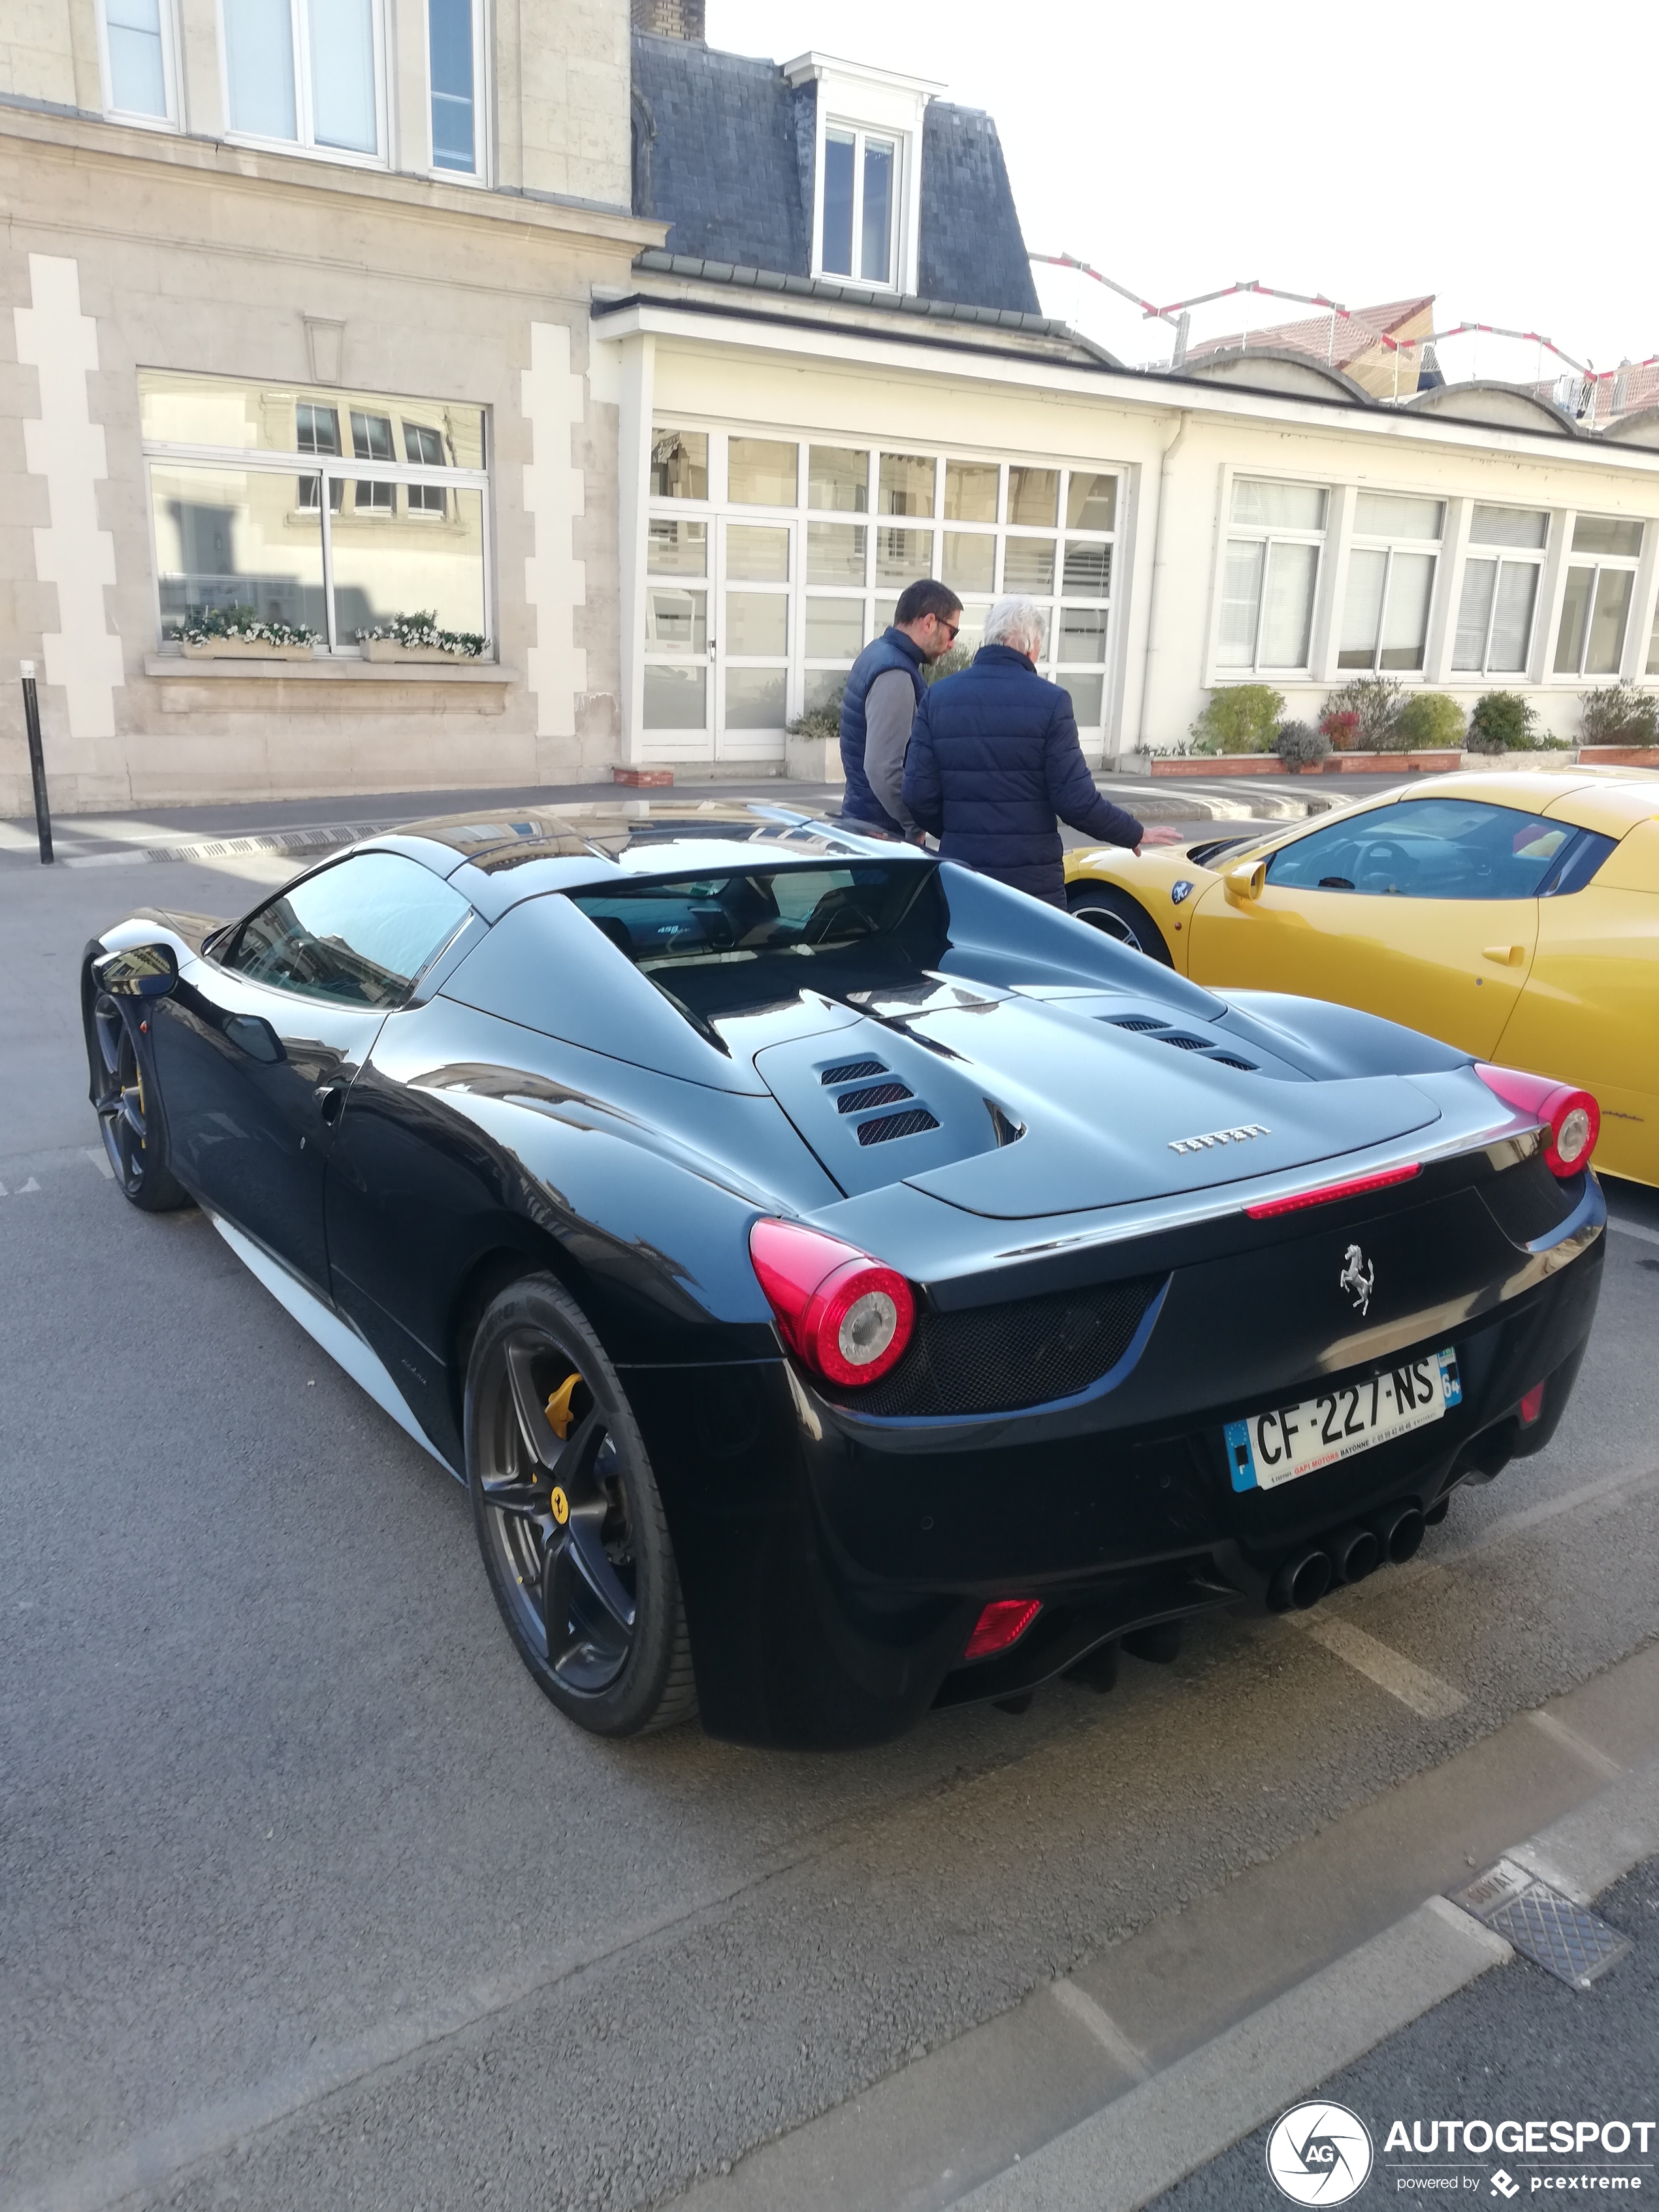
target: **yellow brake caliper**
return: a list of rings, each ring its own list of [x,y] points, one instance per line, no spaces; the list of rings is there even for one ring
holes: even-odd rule
[[[580,1380],[580,1376],[573,1372],[548,1399],[544,1410],[547,1421],[562,1443],[567,1439],[574,1417],[571,1402],[573,1395]],[[555,1521],[562,1528],[568,1522],[570,1510],[568,1497],[562,1487],[556,1485],[552,1491],[550,1503]]]

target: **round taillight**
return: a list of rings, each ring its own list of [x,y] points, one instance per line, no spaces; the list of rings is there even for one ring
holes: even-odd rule
[[[1475,1071],[1491,1091],[1518,1111],[1535,1116],[1548,1133],[1543,1158],[1553,1173],[1565,1179],[1588,1167],[1599,1135],[1600,1111],[1595,1097],[1584,1090],[1522,1072],[1476,1063]]]
[[[914,1329],[916,1304],[911,1286],[901,1273],[841,1240],[799,1224],[764,1217],[752,1224],[750,1241],[751,1262],[787,1342],[805,1364],[824,1379],[845,1387],[868,1384],[890,1370],[903,1354]]]

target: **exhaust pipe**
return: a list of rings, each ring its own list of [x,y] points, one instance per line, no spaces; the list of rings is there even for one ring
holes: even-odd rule
[[[1374,1525],[1383,1558],[1391,1565],[1401,1565],[1412,1558],[1422,1545],[1426,1526],[1425,1516],[1413,1504],[1381,1516]]]
[[[1383,1548],[1377,1532],[1369,1527],[1355,1526],[1345,1529],[1328,1540],[1337,1580],[1351,1584],[1371,1574],[1382,1562]]]
[[[1291,1558],[1279,1565],[1270,1583],[1267,1595],[1268,1605],[1276,1612],[1305,1611],[1318,1602],[1331,1586],[1334,1575],[1333,1560],[1325,1551],[1315,1549]]]

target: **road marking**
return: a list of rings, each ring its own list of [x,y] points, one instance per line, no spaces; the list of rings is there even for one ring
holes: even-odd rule
[[[106,1154],[102,1147],[95,1148],[83,1148],[83,1155],[100,1173],[105,1179],[113,1180],[113,1171]]]
[[[1617,1780],[1626,1771],[1622,1765],[1585,1737],[1544,1708],[1532,1710],[1526,1717],[1546,1735],[1566,1749],[1608,1781]]]
[[[1049,1984],[1050,1992],[1055,2000],[1108,2053],[1121,2069],[1138,2082],[1150,2080],[1152,2069],[1146,2058],[1109,2014],[1072,1980],[1062,1978]]]
[[[1623,1234],[1659,1245],[1659,1231],[1608,1214],[1607,1226]]]
[[[1466,1700],[1460,1692],[1347,1620],[1310,1613],[1285,1616],[1291,1623],[1426,1720],[1445,1719],[1463,1707]]]
[[[30,1193],[38,1193],[41,1187],[36,1177],[32,1174],[14,1194],[27,1194]]]

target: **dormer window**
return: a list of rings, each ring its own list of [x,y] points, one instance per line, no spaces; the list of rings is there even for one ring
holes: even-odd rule
[[[892,283],[894,219],[896,209],[899,148],[895,139],[834,124],[824,131],[822,272],[884,286]]]
[[[927,104],[942,86],[811,52],[786,65],[783,75],[806,106],[799,127],[814,131],[813,276],[902,294],[915,290],[924,120]]]

